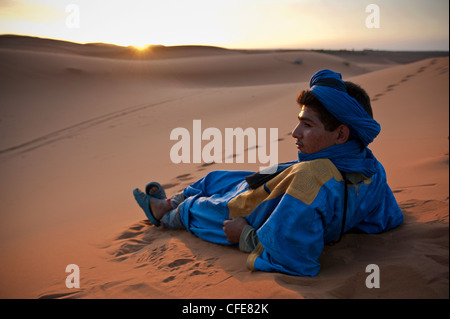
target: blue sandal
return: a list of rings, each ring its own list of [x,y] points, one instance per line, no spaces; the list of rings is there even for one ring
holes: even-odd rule
[[[132,191],[136,200],[139,205],[144,211],[147,217],[152,223],[156,227],[160,226],[160,221],[157,220],[153,215],[151,211],[150,204],[150,195],[148,195],[144,193],[137,188]]]
[[[145,193],[150,196],[160,199],[166,199],[167,197],[163,188],[159,183],[155,182],[151,182],[147,184],[145,188]],[[150,193],[150,191],[152,187],[157,187],[158,189],[157,191]]]

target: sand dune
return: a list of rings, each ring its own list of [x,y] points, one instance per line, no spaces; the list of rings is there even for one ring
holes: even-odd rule
[[[316,52],[246,52],[208,48],[164,48],[156,59],[133,58],[113,55],[109,46],[102,53],[97,46],[81,46],[58,42],[22,39],[20,44],[0,39],[1,93],[0,124],[0,170],[2,178],[0,237],[2,298],[448,298],[448,64],[448,57],[430,58],[407,64],[378,60],[375,67],[369,57],[356,59]],[[298,110],[295,99],[299,91],[306,88],[311,74],[322,68],[332,68],[365,87],[372,97],[375,116],[382,125],[382,134],[370,147],[385,166],[391,186],[405,214],[405,224],[382,235],[347,234],[338,245],[326,247],[321,259],[322,269],[318,276],[310,278],[246,271],[245,264],[247,255],[235,249],[207,243],[183,231],[167,231],[148,225],[130,193],[134,187],[143,187],[150,179],[162,183],[170,195],[215,169],[240,169],[257,170],[260,164],[214,164],[196,163],[176,165],[170,161],[169,153],[173,142],[169,138],[172,129],[182,126],[192,131],[192,121],[200,118],[203,127],[279,128],[279,162],[296,159],[296,150],[289,133],[295,125]],[[69,264],[80,265],[81,286],[78,290],[65,288],[65,267]],[[381,289],[367,289],[365,266],[373,263],[379,265],[381,272]],[[302,64],[292,63],[300,57]]]

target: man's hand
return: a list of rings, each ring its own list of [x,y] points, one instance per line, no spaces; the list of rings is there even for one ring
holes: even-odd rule
[[[239,243],[240,237],[243,230],[248,223],[243,217],[239,217],[228,220],[227,220],[223,222],[224,228],[223,226],[223,231],[224,231],[228,242],[235,243]]]

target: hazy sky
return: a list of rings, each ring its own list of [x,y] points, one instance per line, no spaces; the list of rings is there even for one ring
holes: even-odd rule
[[[0,34],[19,34],[60,39],[84,43],[89,42],[103,42],[125,45],[159,44],[168,45],[191,44],[213,45],[231,48],[367,49],[410,50],[449,50],[449,0],[253,0],[34,0],[0,0]],[[365,12],[368,4],[376,4],[379,9],[379,27],[367,28],[366,21],[375,22],[375,11]]]

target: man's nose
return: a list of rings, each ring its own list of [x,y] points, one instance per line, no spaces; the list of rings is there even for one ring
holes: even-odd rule
[[[300,125],[298,124],[294,129],[291,134],[293,138],[298,139],[300,139],[302,136]]]

